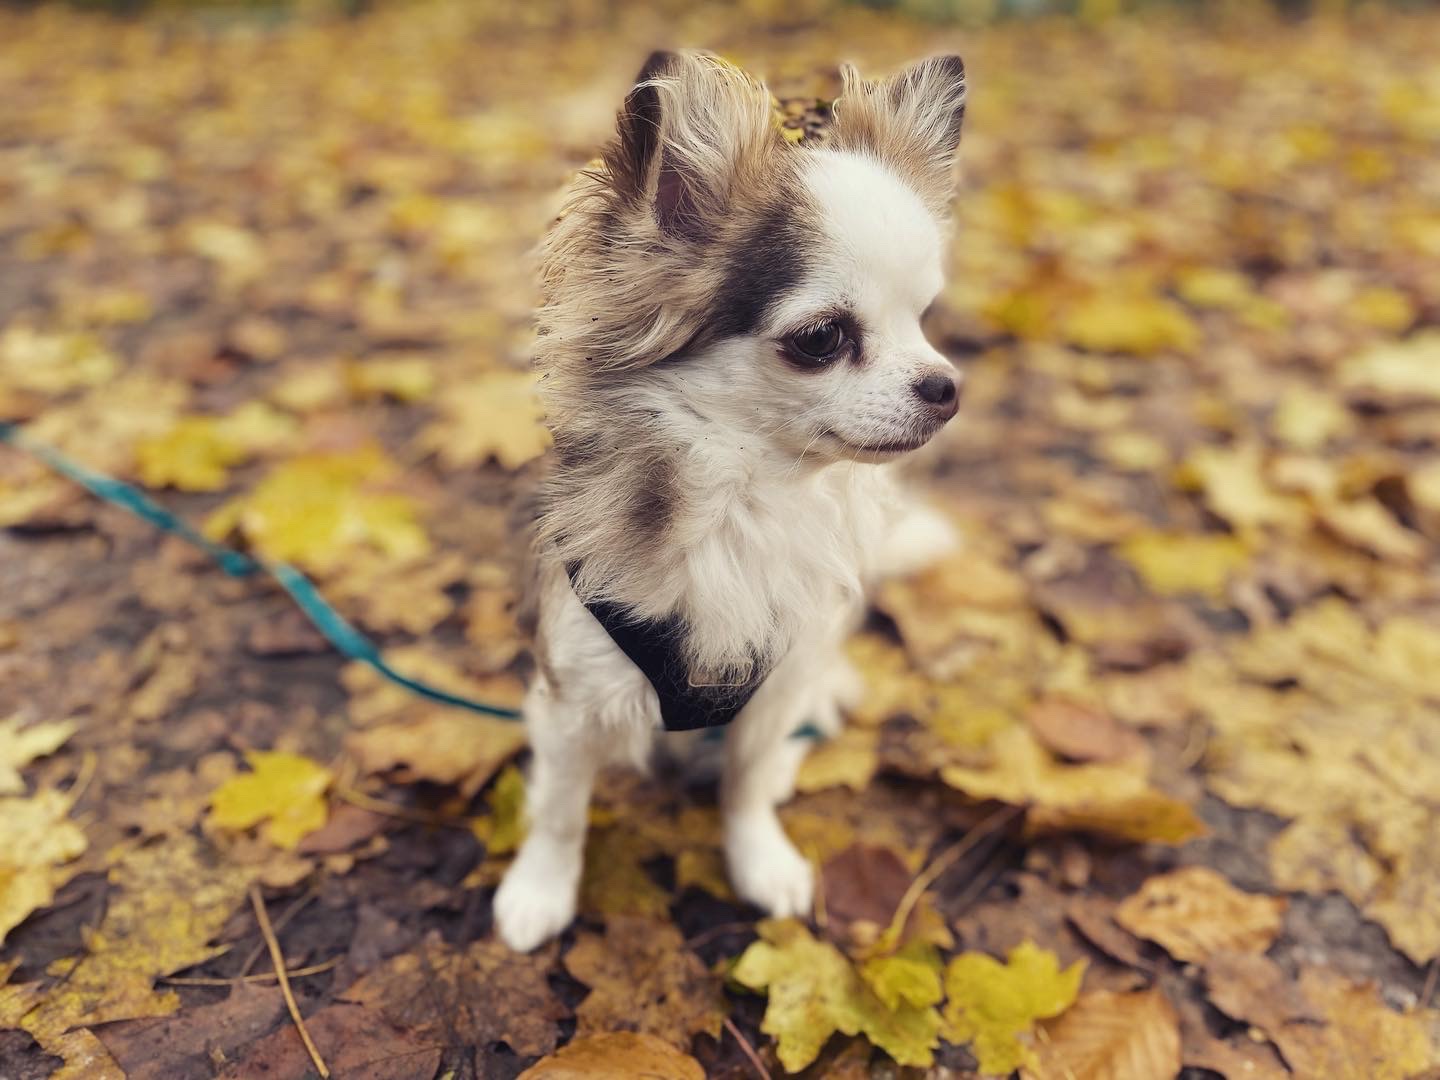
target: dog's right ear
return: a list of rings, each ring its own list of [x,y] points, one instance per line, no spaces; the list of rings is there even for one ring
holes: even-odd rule
[[[661,232],[680,241],[702,242],[710,238],[738,189],[760,175],[768,154],[784,146],[771,118],[769,92],[731,64],[704,54],[656,52],[647,60],[620,113],[617,138],[605,156],[607,176],[616,193],[633,206],[650,210]]]

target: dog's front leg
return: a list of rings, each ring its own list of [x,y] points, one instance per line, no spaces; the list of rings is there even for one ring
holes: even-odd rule
[[[501,939],[515,951],[529,951],[563,930],[574,917],[582,866],[589,804],[597,770],[606,758],[599,741],[599,732],[575,706],[558,700],[545,678],[539,677],[528,695],[525,710],[533,757],[527,789],[527,834],[516,861],[507,872],[494,900],[495,923]]]
[[[770,677],[736,720],[727,737],[725,773],[721,791],[726,853],[732,883],[738,895],[775,916],[802,916],[809,913],[813,897],[813,870],[785,833],[776,808],[793,793],[796,772],[810,746],[809,741],[790,737],[806,720],[807,699],[798,664],[788,657]]]

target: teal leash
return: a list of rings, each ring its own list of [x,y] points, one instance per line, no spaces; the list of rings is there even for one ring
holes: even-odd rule
[[[15,422],[0,421],[0,441],[32,456],[103,501],[119,507],[168,534],[176,535],[207,554],[229,577],[244,578],[264,574],[277,583],[333,648],[346,658],[367,665],[388,680],[424,698],[486,716],[509,720],[522,720],[522,712],[446,691],[399,673],[385,661],[377,645],[337,611],[302,572],[285,563],[268,563],[211,541],[136,487],[82,466],[51,447],[29,439]],[[819,741],[826,737],[814,723],[806,723],[795,731],[793,737]],[[712,734],[724,737],[719,728]]]
[[[16,423],[0,421],[0,442],[27,453],[103,501],[122,508],[164,532],[176,535],[206,553],[227,574],[238,579],[262,574],[271,578],[290,596],[310,622],[341,655],[371,667],[383,677],[428,700],[507,720],[521,720],[520,712],[445,691],[399,673],[384,660],[377,645],[338,612],[300,571],[285,563],[268,563],[215,543],[135,487],[82,466],[48,446],[27,438]]]

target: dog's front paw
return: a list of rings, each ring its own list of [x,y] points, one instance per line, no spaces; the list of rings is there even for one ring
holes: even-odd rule
[[[559,864],[546,853],[526,847],[506,874],[495,896],[493,908],[496,929],[502,941],[516,952],[529,952],[564,930],[575,916],[579,868]]]
[[[775,917],[802,917],[808,915],[813,904],[814,874],[810,864],[788,839],[776,820],[773,826],[754,825],[733,830],[726,845],[732,883],[739,896]]]

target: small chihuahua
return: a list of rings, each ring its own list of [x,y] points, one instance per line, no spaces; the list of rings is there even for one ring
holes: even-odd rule
[[[574,916],[593,777],[608,762],[645,767],[655,731],[716,727],[730,722],[721,791],[726,859],[737,894],[775,916],[802,915],[811,909],[812,869],[785,834],[775,808],[789,796],[808,741],[792,737],[807,725],[834,732],[856,685],[841,646],[863,612],[864,583],[923,564],[954,544],[953,531],[937,513],[904,501],[887,464],[927,443],[958,411],[958,372],[924,339],[920,318],[942,287],[942,258],[966,93],[963,64],[953,55],[923,61],[887,81],[868,82],[847,68],[828,139],[820,146],[787,143],[776,124],[766,88],[711,55],[656,53],[641,72],[601,163],[581,175],[544,248],[538,365],[555,446],[537,517],[537,673],[524,706],[534,758],[528,798],[529,834],[494,899],[498,933],[515,950],[527,951],[564,929]]]

